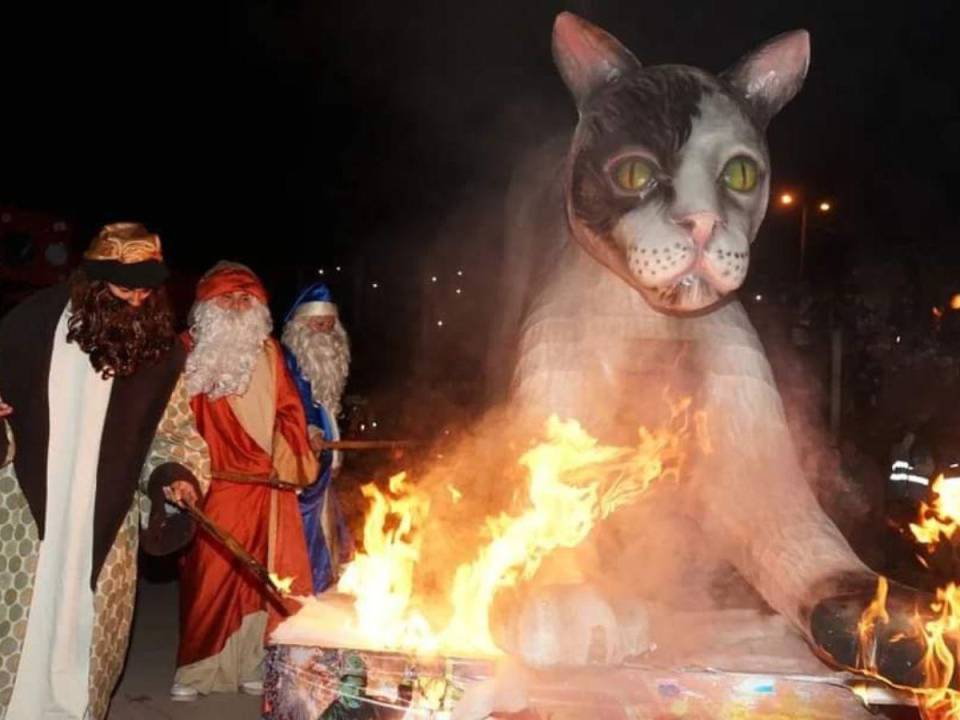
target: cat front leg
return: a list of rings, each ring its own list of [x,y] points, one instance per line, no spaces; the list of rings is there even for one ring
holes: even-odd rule
[[[790,619],[824,661],[855,671],[867,671],[872,662],[879,673],[894,683],[915,688],[924,685],[920,664],[924,650],[914,622],[915,610],[930,615],[931,596],[895,583],[887,583],[886,608],[890,621],[878,624],[871,646],[864,649],[858,627],[876,595],[881,579],[860,561],[835,525],[823,511],[801,469],[770,368],[758,343],[748,342],[751,330],[742,316],[732,309],[727,318],[741,334],[738,342],[703,343],[699,350],[709,358],[711,370],[704,373],[707,421],[714,452],[698,471],[691,490],[706,533],[774,609]]]

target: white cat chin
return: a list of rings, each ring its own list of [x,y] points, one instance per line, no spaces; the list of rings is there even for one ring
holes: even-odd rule
[[[718,291],[712,284],[698,274],[691,273],[683,276],[669,285],[664,287],[644,288],[642,292],[648,303],[656,309],[673,314],[688,314],[699,313],[717,304],[724,299],[727,293]]]

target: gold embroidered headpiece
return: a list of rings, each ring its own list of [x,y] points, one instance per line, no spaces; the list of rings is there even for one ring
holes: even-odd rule
[[[163,261],[160,239],[158,235],[149,232],[142,224],[123,222],[110,224],[103,227],[84,254],[84,268],[91,279],[111,282],[128,287],[153,287],[161,285],[169,273]]]

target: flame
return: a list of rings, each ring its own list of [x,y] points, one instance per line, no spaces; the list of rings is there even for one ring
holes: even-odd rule
[[[933,547],[944,538],[948,539],[952,538],[957,529],[957,521],[960,517],[960,483],[957,478],[952,477],[948,478],[941,474],[934,481],[931,487],[933,497],[930,504],[921,503],[920,515],[918,523],[909,525],[917,541]]]
[[[871,674],[877,674],[876,661],[876,630],[877,624],[888,624],[890,620],[889,615],[886,610],[886,602],[888,590],[888,583],[885,577],[879,576],[877,591],[873,600],[863,612],[858,623],[858,635],[859,639],[858,656],[858,668]]]
[[[917,541],[932,549],[944,538],[951,539],[957,530],[957,521],[960,517],[960,482],[955,478],[946,478],[941,474],[934,480],[931,489],[933,495],[930,504],[921,503],[918,523],[910,523],[910,529]]]
[[[926,688],[918,697],[923,717],[929,720],[955,720],[960,718],[960,693],[949,688],[956,666],[956,648],[960,635],[960,589],[952,582],[945,587],[938,589],[936,601],[930,606],[936,617],[925,622],[917,621],[922,633],[925,648],[923,667]]]
[[[407,612],[413,597],[413,573],[420,556],[422,537],[419,532],[429,513],[430,499],[407,485],[405,472],[390,478],[388,483],[392,499],[382,492],[373,484],[364,485],[360,490],[371,502],[364,529],[364,553],[358,553],[354,561],[347,565],[337,587],[338,591],[356,596],[356,611],[361,630],[379,639],[384,646],[390,648],[422,647],[429,651],[436,647],[426,619],[419,612]],[[393,518],[398,520],[391,525],[387,522]]]
[[[957,663],[956,658],[957,645],[960,640],[960,589],[953,581],[936,591],[936,600],[929,606],[934,618],[924,621],[917,616],[914,623],[924,644],[923,672],[925,688],[917,692],[918,702],[924,718],[940,720],[960,720],[960,693],[950,688]],[[941,474],[934,481],[931,487],[932,497],[930,504],[921,503],[918,522],[909,525],[913,536],[931,552],[944,540],[951,541],[957,530],[960,513],[960,483],[953,477],[948,478]]]
[[[269,575],[270,580],[276,589],[283,595],[287,595],[291,592],[294,579],[293,577],[282,578],[272,572]]]
[[[937,590],[936,599],[930,606],[930,619],[924,620],[917,611],[912,622],[914,631],[909,637],[899,633],[888,641],[897,642],[917,638],[922,645],[924,652],[921,664],[924,679],[922,688],[905,688],[892,682],[880,674],[876,666],[877,625],[889,623],[890,618],[886,608],[888,585],[886,578],[880,577],[875,597],[862,614],[858,625],[859,645],[857,670],[894,687],[913,692],[924,720],[960,720],[960,693],[950,688],[957,666],[956,652],[960,639],[960,588],[953,582]],[[851,689],[862,699],[866,700],[866,687],[855,686]]]
[[[487,617],[497,591],[533,577],[544,558],[557,548],[571,548],[582,542],[597,522],[624,505],[637,501],[655,481],[675,477],[682,460],[680,445],[687,432],[688,399],[674,405],[671,427],[655,432],[640,428],[636,447],[602,446],[574,420],[562,421],[553,415],[546,423],[545,439],[518,458],[527,475],[526,509],[515,515],[502,513],[484,520],[490,540],[477,551],[472,561],[461,564],[454,572],[452,584],[445,598],[451,612],[444,628],[434,630],[421,610],[427,599],[417,594],[413,582],[421,551],[421,531],[429,517],[430,497],[400,474],[391,478],[389,496],[370,483],[361,489],[371,503],[364,529],[364,549],[345,570],[336,590],[354,595],[358,630],[381,648],[424,654],[497,656],[501,653],[492,638]],[[696,428],[706,428],[701,419]]]

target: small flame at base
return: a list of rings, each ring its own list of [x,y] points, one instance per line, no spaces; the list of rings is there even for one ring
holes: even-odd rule
[[[897,635],[887,642],[917,641],[922,644],[924,651],[922,660],[923,688],[906,688],[883,676],[876,666],[878,626],[887,624],[891,621],[886,606],[888,591],[887,578],[879,577],[876,596],[862,614],[858,624],[859,646],[857,671],[879,680],[892,687],[913,692],[924,720],[960,720],[960,693],[952,689],[957,662],[957,651],[960,644],[960,588],[953,583],[938,589],[936,599],[929,607],[928,619],[924,620],[917,608],[912,619],[913,630],[910,635]],[[865,702],[867,697],[865,686],[856,686],[851,689]]]
[[[293,577],[282,578],[272,572],[269,575],[270,580],[279,593],[283,595],[289,595],[291,592],[294,579]]]

